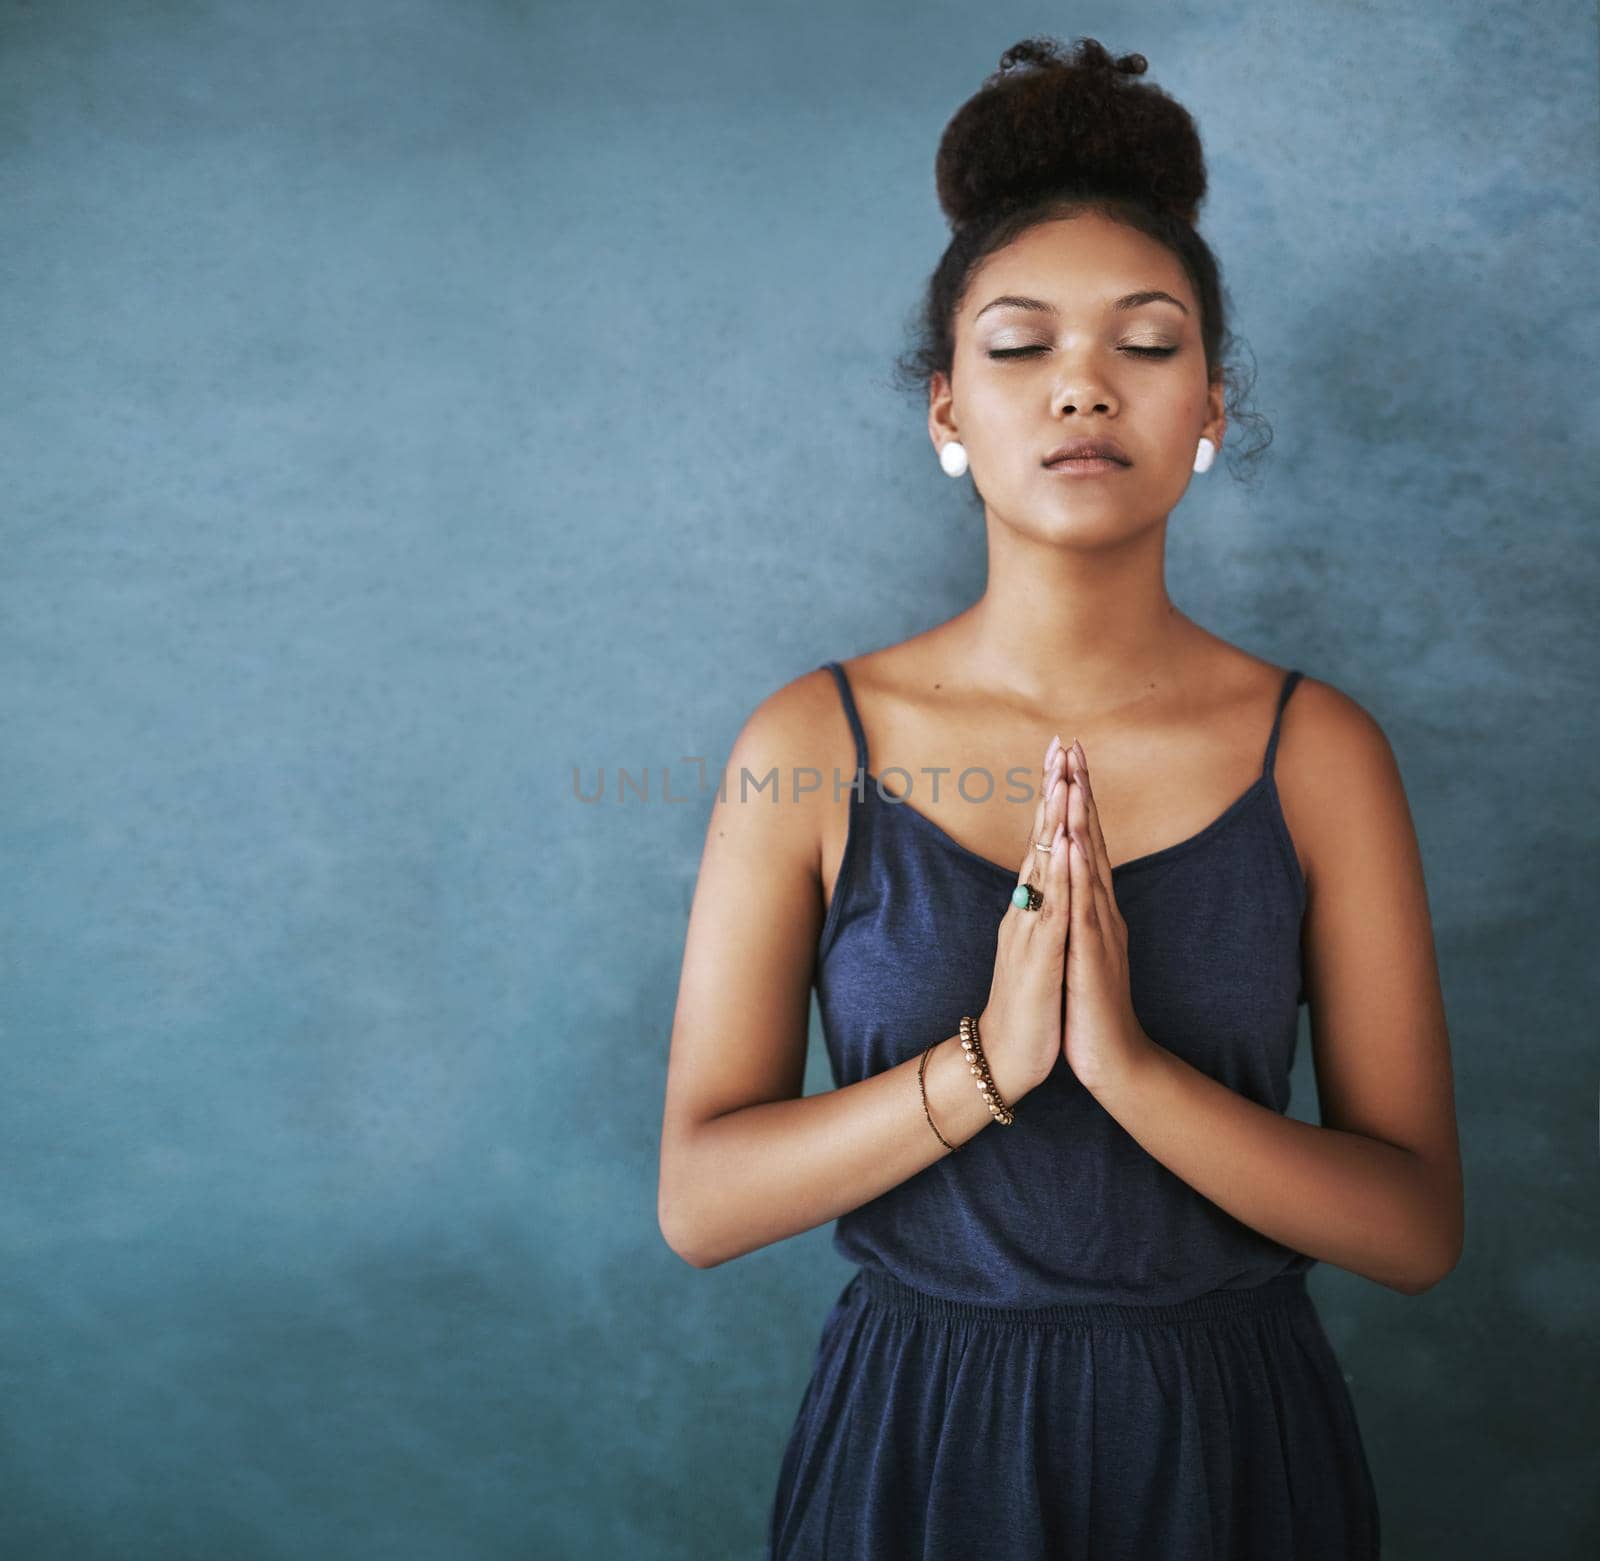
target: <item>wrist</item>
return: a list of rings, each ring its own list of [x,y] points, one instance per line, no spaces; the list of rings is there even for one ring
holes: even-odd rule
[[[987,1126],[996,1122],[978,1086],[960,1036],[955,1034],[936,1044],[929,1055],[924,1077],[927,1106],[940,1136],[958,1149]],[[1013,1098],[1006,1093],[1006,1084],[997,1078],[993,1081],[1009,1107]]]
[[[979,1038],[990,1074],[1004,1104],[1010,1108],[1040,1085],[1052,1070],[1059,1051],[1053,1052],[1051,1063],[1041,1071],[1038,1064],[1030,1059],[1017,1059],[1002,1045],[996,1046],[988,1026],[988,1016],[986,1012],[975,1015]],[[968,1055],[963,1048],[958,1054],[964,1058]],[[956,1046],[960,1047],[960,1038],[958,1034]]]
[[[1109,1109],[1113,1100],[1138,1093],[1142,1086],[1158,1049],[1156,1045],[1141,1029],[1127,1044],[1102,1060],[1091,1076],[1081,1079],[1089,1093]]]
[[[981,1050],[983,1067],[987,1069],[989,1083],[997,1104],[1011,1111],[1043,1080],[1032,1059],[1018,1057],[1008,1048],[998,1023],[993,1031],[986,1027],[987,1014],[974,1015],[976,1051]],[[982,1073],[974,1053],[967,1050],[959,1033],[956,1040],[958,1056],[967,1072],[969,1083],[987,1112],[988,1107],[978,1086]],[[991,1112],[991,1119],[1000,1122]]]

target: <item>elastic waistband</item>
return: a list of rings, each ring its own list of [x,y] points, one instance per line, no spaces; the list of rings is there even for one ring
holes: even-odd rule
[[[1006,1308],[946,1299],[914,1288],[884,1271],[862,1267],[854,1280],[871,1302],[920,1316],[949,1321],[971,1321],[993,1326],[1074,1327],[1149,1327],[1256,1315],[1298,1302],[1310,1302],[1304,1271],[1286,1273],[1250,1288],[1214,1290],[1182,1302],[1164,1304],[1062,1303],[1029,1308]]]

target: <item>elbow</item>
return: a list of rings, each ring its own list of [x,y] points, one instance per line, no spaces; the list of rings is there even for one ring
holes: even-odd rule
[[[1431,1289],[1451,1271],[1447,1268],[1442,1270],[1432,1269],[1424,1273],[1409,1277],[1404,1281],[1392,1282],[1391,1287],[1400,1293],[1409,1297],[1419,1296]]]
[[[1425,1274],[1424,1281],[1415,1293],[1419,1294],[1443,1281],[1456,1267],[1459,1262],[1461,1254],[1461,1246],[1458,1241],[1450,1251]]]
[[[716,1268],[751,1249],[729,1243],[727,1230],[721,1229],[713,1209],[715,1200],[693,1163],[682,1155],[663,1160],[658,1182],[657,1221],[663,1239],[674,1254],[696,1270]]]
[[[661,1228],[662,1236],[670,1250],[690,1267],[697,1269],[705,1269],[717,1266],[715,1262],[702,1257],[681,1235],[672,1232],[662,1223]]]
[[[1392,1286],[1403,1294],[1415,1296],[1424,1293],[1443,1281],[1459,1265],[1464,1245],[1464,1209],[1458,1170],[1449,1191],[1436,1193],[1429,1201],[1422,1228],[1416,1231],[1408,1258],[1408,1272],[1405,1282]]]
[[[672,1252],[689,1266],[696,1269],[704,1269],[715,1265],[701,1260],[692,1252],[679,1243],[670,1238],[663,1231],[663,1236]]]
[[[703,1270],[720,1266],[736,1254],[726,1253],[716,1254],[708,1252],[696,1244],[691,1232],[679,1225],[675,1226],[658,1212],[658,1224],[664,1240],[673,1253],[691,1267]]]
[[[676,1255],[692,1268],[703,1270],[719,1267],[727,1258],[702,1254],[681,1242],[668,1239],[667,1244]]]
[[[674,1254],[692,1267],[698,1268],[704,1266],[696,1257],[680,1217],[664,1198],[658,1199],[658,1228],[665,1243]]]
[[[1423,1294],[1444,1280],[1457,1266],[1461,1258],[1463,1243],[1458,1229],[1445,1242],[1437,1243],[1432,1249],[1422,1248],[1428,1255],[1427,1261],[1414,1264],[1413,1271],[1404,1282],[1392,1285],[1401,1293],[1410,1296]]]
[[[695,1269],[707,1269],[717,1266],[721,1260],[712,1258],[700,1251],[694,1238],[692,1220],[687,1217],[679,1199],[667,1197],[664,1183],[658,1194],[658,1227],[665,1243],[674,1254]]]

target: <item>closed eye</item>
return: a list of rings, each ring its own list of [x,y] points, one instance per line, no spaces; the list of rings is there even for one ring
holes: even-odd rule
[[[1044,345],[1035,345],[1027,347],[1011,349],[993,349],[988,352],[988,356],[997,359],[1017,358],[1050,350]],[[1136,355],[1157,358],[1169,357],[1178,351],[1178,347],[1154,347],[1128,346],[1119,350]]]

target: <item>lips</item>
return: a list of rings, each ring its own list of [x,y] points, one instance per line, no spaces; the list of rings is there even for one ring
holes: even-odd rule
[[[1093,476],[1118,474],[1131,468],[1122,463],[1109,459],[1096,457],[1092,458],[1073,458],[1057,461],[1042,468],[1051,475],[1070,480],[1086,479]]]
[[[1048,467],[1075,460],[1091,461],[1100,459],[1107,460],[1123,466],[1131,465],[1131,461],[1121,446],[1113,439],[1104,437],[1077,440],[1058,447],[1044,457],[1042,464]]]

